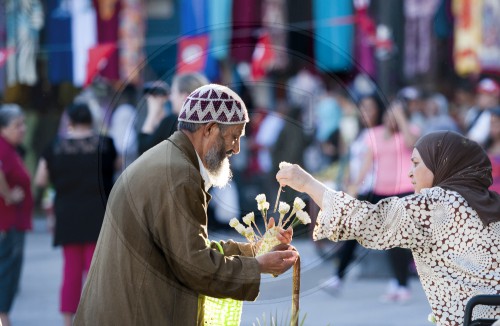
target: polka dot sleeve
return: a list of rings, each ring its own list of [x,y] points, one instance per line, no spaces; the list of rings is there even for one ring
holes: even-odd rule
[[[396,247],[413,248],[417,246],[424,245],[430,236],[430,218],[434,205],[431,199],[424,195],[414,195],[403,198],[392,197],[383,200],[375,205],[368,202],[360,201],[342,192],[329,190],[324,193],[322,206],[323,210],[318,214],[313,236],[315,240],[327,238],[333,241],[355,239],[363,246],[374,249],[385,249]]]

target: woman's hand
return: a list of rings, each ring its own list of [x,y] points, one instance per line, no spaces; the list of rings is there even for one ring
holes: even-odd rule
[[[326,186],[317,180],[304,170],[297,164],[292,164],[294,165],[282,167],[277,174],[276,178],[281,187],[288,186],[298,191],[307,193],[316,204],[322,209],[322,201],[324,192],[328,190]]]
[[[300,192],[306,192],[307,185],[314,180],[312,176],[304,170],[297,164],[292,164],[294,165],[284,167],[279,170],[276,176],[277,181],[279,182],[282,187],[288,186]]]

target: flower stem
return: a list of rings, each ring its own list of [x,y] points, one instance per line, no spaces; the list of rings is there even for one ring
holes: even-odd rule
[[[262,234],[260,230],[255,222],[256,221],[252,221],[261,238],[262,238]]]
[[[283,224],[283,229],[285,225],[289,222],[291,218],[296,212],[296,211],[297,210],[293,209],[289,216],[286,219],[283,223],[282,226]]]
[[[278,223],[278,227],[282,227],[282,222],[285,215],[286,214],[280,214],[279,222]]]
[[[275,214],[278,206],[280,196],[282,189],[281,185],[278,190],[277,197],[274,208],[274,212]]]

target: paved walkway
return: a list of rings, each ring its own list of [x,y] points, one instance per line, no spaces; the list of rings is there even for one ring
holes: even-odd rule
[[[358,326],[362,325],[381,326],[428,326],[427,317],[430,310],[418,280],[412,280],[413,299],[405,305],[381,303],[378,299],[387,286],[387,279],[378,279],[357,278],[361,273],[359,265],[349,273],[343,292],[338,296],[332,296],[321,289],[322,282],[331,275],[332,268],[331,263],[325,263],[317,254],[310,240],[299,240],[294,243],[301,254],[302,264],[301,311],[306,314],[305,325]],[[43,220],[36,220],[35,230],[28,235],[24,267],[19,294],[15,302],[11,316],[14,326],[62,325],[62,319],[58,311],[59,283],[61,279],[62,254],[60,249],[51,247],[51,235],[46,230]],[[291,312],[291,271],[277,278],[263,276],[260,296],[256,302],[245,303],[241,325],[270,325],[270,316],[277,316],[280,322]],[[225,237],[221,234],[216,236]]]

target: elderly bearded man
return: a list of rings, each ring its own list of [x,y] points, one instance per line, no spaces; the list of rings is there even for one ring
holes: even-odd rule
[[[252,245],[231,241],[221,242],[225,255],[212,248],[207,248],[207,207],[210,197],[207,191],[211,185],[224,186],[231,176],[228,157],[239,152],[240,137],[244,134],[244,126],[249,120],[245,104],[236,93],[225,86],[210,84],[199,88],[190,94],[184,103],[179,118],[179,130],[166,140],[146,152],[125,171],[115,185],[109,199],[104,221],[83,294],[75,319],[75,325],[196,325],[203,322],[201,295],[233,298],[239,300],[255,300],[259,293],[260,273],[281,274],[291,267],[297,258],[297,253],[289,245],[293,232],[281,230],[278,238],[282,243],[281,249],[253,258]]]

